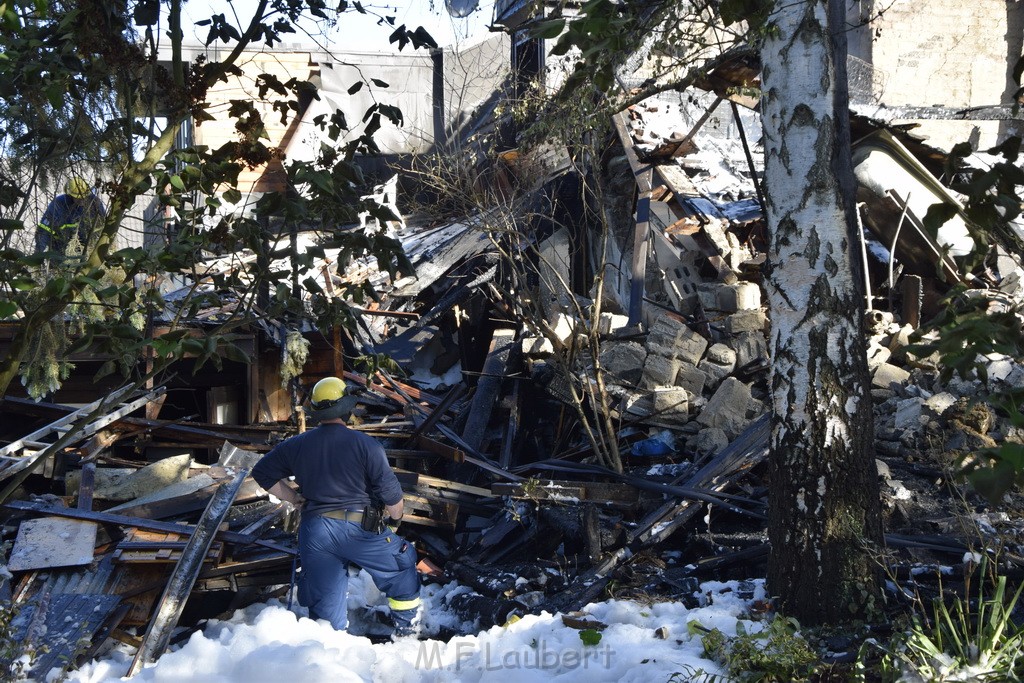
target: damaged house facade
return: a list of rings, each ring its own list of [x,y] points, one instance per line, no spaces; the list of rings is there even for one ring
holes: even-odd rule
[[[258,314],[270,293],[259,294],[233,334],[242,357],[194,373],[186,357],[135,392],[124,392],[113,375],[92,379],[108,358],[86,346],[70,358],[77,368],[47,400],[31,401],[13,386],[3,397],[0,485],[6,512],[4,599],[19,609],[13,627],[26,647],[49,645],[31,664],[33,676],[77,665],[118,641],[136,646],[134,674],[211,617],[289,593],[294,579],[294,515],[246,476],[257,459],[287,435],[306,428],[302,404],[317,379],[343,376],[355,398],[349,425],[381,440],[404,489],[408,529],[428,582],[457,581],[473,590],[454,594],[446,607],[484,629],[539,610],[572,612],[605,595],[655,594],[690,601],[702,579],[764,575],[769,356],[763,267],[767,250],[756,56],[724,59],[693,86],[636,103],[611,117],[600,170],[584,169],[557,143],[521,148],[501,116],[505,94],[552,67],[551,89],[569,70],[549,64],[551,44],[527,32],[523,2],[496,2],[495,22],[509,29],[468,46],[410,54],[333,56],[290,48],[252,55],[237,75],[209,89],[211,120],[184,125],[181,144],[217,148],[238,132],[221,113],[240,97],[258,102],[273,158],[240,171],[236,200],[208,217],[211,232],[229,225],[234,211],[295,190],[287,163],[314,160],[332,143],[326,124],[340,110],[358,138],[367,108],[395,105],[375,135],[381,155],[358,158],[363,204],[347,218],[345,229],[369,229],[399,243],[412,271],[393,272],[379,259],[349,256],[323,235],[334,228],[281,219],[264,225],[263,249],[208,253],[200,269],[155,283],[169,308],[150,328],[183,320],[199,340],[207,324],[232,319],[244,298],[222,285],[257,261],[340,301],[350,284],[371,284],[375,297],[343,302],[359,314],[354,326],[319,327]],[[935,361],[908,350],[912,334],[939,311],[941,298],[955,282],[997,293],[1011,303],[1024,299],[1019,255],[995,250],[973,271],[965,259],[975,248],[964,207],[941,166],[952,144],[969,139],[983,148],[1020,129],[1006,109],[1024,18],[1017,5],[942,1],[929,11],[956,19],[964,33],[926,30],[909,2],[853,7],[850,58],[853,160],[863,239],[853,248],[865,264],[870,366],[888,543],[907,567],[961,557],[969,549],[948,506],[935,501],[936,452],[966,451],[1014,435],[1007,419],[968,403],[982,383],[963,379],[940,381]],[[123,246],[170,250],[179,216],[153,192],[137,201],[133,215],[143,226]],[[298,98],[300,110],[281,124],[277,110],[258,95],[267,75],[315,84]],[[1024,387],[1024,368],[1008,357],[991,357],[987,376],[1001,387]],[[924,219],[936,202],[950,206],[953,217],[934,235]],[[174,307],[205,287],[218,296],[210,308]],[[587,173],[604,173],[600,202],[579,192]],[[429,161],[447,155],[464,173],[453,180]],[[195,66],[217,55],[197,46],[185,56]]]

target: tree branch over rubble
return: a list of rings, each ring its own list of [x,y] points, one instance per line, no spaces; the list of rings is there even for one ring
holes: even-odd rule
[[[218,148],[183,145],[179,132],[189,118],[199,125],[214,118],[207,95],[217,84],[242,76],[241,58],[261,46],[273,47],[306,16],[324,22],[350,9],[366,13],[362,6],[328,7],[324,0],[261,0],[237,26],[219,14],[199,24],[210,27],[206,42],[230,46],[224,58],[211,61],[208,54],[184,64],[180,1],[166,0],[162,5],[171,30],[159,33],[161,3],[150,0],[121,4],[92,0],[83,3],[9,3],[5,7],[0,76],[3,103],[0,107],[0,204],[5,266],[0,272],[0,320],[16,325],[13,339],[0,360],[0,396],[19,374],[34,398],[56,391],[69,369],[68,352],[89,347],[111,353],[118,361],[105,365],[102,374],[117,370],[130,376],[147,348],[162,359],[198,355],[198,365],[225,357],[246,360],[231,343],[230,326],[208,332],[202,343],[185,335],[176,323],[202,305],[213,306],[220,292],[231,290],[252,304],[261,287],[274,293],[258,314],[289,322],[312,318],[322,325],[352,323],[343,298],[327,296],[306,273],[311,266],[297,254],[290,255],[290,269],[304,273],[290,282],[272,267],[273,238],[266,226],[319,227],[325,244],[339,247],[353,259],[369,253],[394,272],[410,268],[397,242],[386,235],[338,230],[356,218],[363,179],[353,156],[377,150],[372,135],[384,119],[401,119],[398,110],[378,102],[364,117],[365,130],[344,144],[339,137],[350,127],[340,114],[319,122],[334,146],[324,145],[314,162],[289,164],[285,169],[291,189],[287,196],[266,196],[247,209],[238,174],[271,162],[279,152],[267,146],[263,116],[251,99],[229,102],[236,138]],[[110,198],[107,217],[65,253],[31,253],[33,223],[24,223],[67,179],[78,176]],[[145,321],[167,309],[159,283],[169,275],[185,275],[210,254],[247,250],[259,255],[255,261],[211,277],[212,288],[193,288],[179,306],[172,329],[156,340]],[[313,84],[294,78],[285,83],[263,73],[258,101],[286,120],[301,113],[302,103],[317,97]],[[121,235],[134,230],[168,234],[159,248],[117,248]],[[435,45],[425,32],[395,26],[391,39],[418,47]],[[148,198],[156,210],[157,226],[140,224],[137,205]],[[342,288],[359,301],[371,294],[362,284]],[[159,63],[164,34],[170,39],[170,66]]]

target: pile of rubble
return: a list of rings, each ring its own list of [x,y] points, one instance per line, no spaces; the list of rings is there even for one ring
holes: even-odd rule
[[[591,304],[574,294],[572,306],[551,313],[554,339],[536,337],[537,321],[501,290],[505,268],[489,236],[475,230],[471,221],[417,228],[410,221],[400,232],[417,276],[390,283],[364,263],[354,265],[380,281],[363,339],[341,340],[327,347],[330,359],[312,358],[298,384],[309,387],[327,373],[343,374],[356,401],[349,425],[381,440],[405,492],[405,535],[415,542],[425,581],[457,581],[473,590],[452,592],[448,607],[482,627],[504,622],[516,613],[545,609],[570,612],[606,594],[690,599],[702,577],[763,576],[767,548],[762,463],[768,454],[768,319],[761,297],[764,225],[753,182],[756,170],[744,137],[742,145],[702,140],[695,133],[708,119],[722,131],[730,126],[694,113],[689,134],[657,136],[642,126],[643,111],[616,117],[623,155],[644,205],[625,234],[636,235],[632,273],[642,295],[596,319],[600,348],[595,350],[614,415],[602,415],[603,406],[565,391],[564,385],[593,381],[596,367],[585,360],[566,361],[565,350],[590,323],[577,316]],[[258,455],[305,425],[300,409],[287,424],[226,425],[130,416],[159,400],[160,388],[140,396],[115,393],[105,402],[79,408],[5,398],[0,470],[5,515],[3,597],[13,606],[0,655],[8,661],[32,653],[32,675],[72,666],[114,638],[139,648],[133,671],[155,658],[206,620],[255,602],[288,595],[295,578],[295,519],[247,476]],[[922,296],[905,296],[902,305],[870,312],[870,356],[891,547],[907,549],[901,563],[959,559],[972,542],[953,522],[960,514],[945,488],[951,454],[1020,436],[1007,421],[966,400],[979,393],[981,382],[955,379],[940,383],[930,361],[906,352],[912,334],[922,317]],[[405,371],[405,377],[340,371],[341,341],[389,354]],[[624,472],[600,466],[591,444],[581,434],[580,420],[611,417]],[[922,274],[890,271],[871,301],[937,286],[922,282]],[[1024,368],[1002,357],[990,359],[989,379],[1017,387],[1024,385]],[[570,238],[558,231],[536,242],[539,253],[564,253],[568,262]],[[695,154],[700,148],[734,156],[717,166]],[[328,289],[338,276],[324,260],[322,274]],[[745,124],[734,108],[734,130]]]

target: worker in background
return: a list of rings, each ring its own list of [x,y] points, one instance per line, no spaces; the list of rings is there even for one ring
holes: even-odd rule
[[[354,563],[368,572],[379,589],[388,596],[395,636],[413,635],[420,602],[416,552],[413,546],[394,532],[404,513],[403,494],[396,476],[389,466],[384,449],[374,438],[346,427],[343,417],[350,411],[350,398],[345,397],[345,383],[337,377],[328,377],[315,384],[311,397],[312,417],[320,423],[316,428],[285,440],[264,456],[253,469],[252,476],[259,485],[282,500],[301,507],[299,531],[299,556],[302,569],[299,584],[299,602],[307,607],[312,618],[328,620],[335,629],[344,630],[348,624],[346,603],[349,563]],[[287,484],[289,476],[299,484],[299,494]]]
[[[35,252],[40,253],[48,251],[56,252],[62,256],[67,255],[68,244],[76,240],[81,246],[81,250],[76,249],[77,254],[84,252],[93,233],[106,218],[106,210],[100,198],[95,194],[87,181],[81,177],[74,176],[65,184],[65,194],[59,195],[50,202],[37,228],[35,238]]]

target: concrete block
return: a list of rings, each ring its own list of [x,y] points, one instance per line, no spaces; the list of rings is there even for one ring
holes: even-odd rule
[[[716,454],[727,447],[729,443],[729,439],[725,432],[721,429],[716,427],[706,427],[688,440],[686,444],[686,448],[698,456],[708,456]]]
[[[627,326],[629,320],[628,316],[610,313],[600,313],[599,325],[598,330],[599,334],[606,335],[612,332]]]
[[[937,417],[942,415],[957,402],[957,398],[950,393],[946,392],[940,392],[926,399],[924,404],[926,409],[932,414]]]
[[[884,363],[876,368],[872,376],[872,386],[882,389],[888,389],[892,383],[903,384],[907,382],[910,377],[910,373],[903,369],[888,363]]]
[[[735,335],[746,332],[762,332],[767,326],[767,317],[763,309],[758,308],[738,311],[726,317],[725,322],[725,329],[728,334]]]
[[[719,290],[727,286],[719,283],[701,283],[697,285],[697,298],[700,304],[705,311],[716,310],[720,310],[719,297]]]
[[[762,332],[758,331],[745,332],[733,338],[730,343],[736,354],[736,367],[741,368],[756,360],[761,359],[767,360],[769,356],[768,351],[767,342]]]
[[[680,362],[677,372],[675,382],[676,386],[682,387],[693,397],[700,397],[703,392],[707,379],[703,371],[691,364],[686,362]]]
[[[900,400],[897,405],[894,425],[895,429],[902,432],[917,431],[923,426],[921,419],[924,412],[924,400],[917,397]]]
[[[662,356],[658,354],[649,353],[645,359],[640,384],[642,388],[651,389],[658,386],[667,386],[674,385],[677,372],[680,365],[679,361]]]
[[[576,331],[579,322],[573,317],[564,313],[558,313],[553,326],[556,335],[563,343],[567,343]]]
[[[535,337],[524,337],[522,341],[522,351],[525,356],[550,356],[554,351],[552,343],[544,337],[537,336]]]
[[[705,360],[716,364],[734,366],[736,362],[736,352],[726,344],[720,343],[716,343],[709,347],[705,355]]]
[[[636,342],[623,341],[619,342],[604,342],[601,347],[600,360],[602,367],[617,381],[633,384],[639,383],[643,371],[647,353],[643,346]]]
[[[722,286],[718,290],[718,310],[733,312],[744,310],[761,309],[761,290],[757,284],[749,282],[738,282],[734,284]]]
[[[1020,389],[1024,388],[1024,368],[1016,364],[1010,374],[1005,378],[1004,382],[1011,388]]]
[[[653,388],[652,395],[655,412],[666,416],[685,415],[688,411],[688,397],[687,392],[684,388],[675,386],[663,386]]]
[[[906,354],[902,350],[911,343],[910,340],[911,335],[914,331],[913,327],[909,325],[905,325],[891,336],[888,343],[888,347],[897,359],[905,358]]]
[[[657,354],[670,358],[680,359],[695,365],[703,355],[708,345],[707,340],[684,324],[668,316],[660,316],[652,326],[646,342],[648,352]]]
[[[724,344],[715,344],[709,348],[706,356],[697,366],[699,370],[705,374],[707,387],[713,390],[718,386],[720,382],[732,373],[736,365],[736,352]]]
[[[709,427],[717,427],[723,430],[730,439],[734,439],[758,416],[765,411],[764,405],[752,397],[749,386],[733,377],[726,377],[698,416],[698,422]]]
[[[890,349],[876,342],[871,342],[867,350],[867,359],[869,370],[874,370],[883,364],[888,362],[892,354]]]
[[[985,356],[985,365],[989,379],[999,381],[1004,380],[1011,375],[1015,365],[1010,357],[1003,354],[989,354]]]

